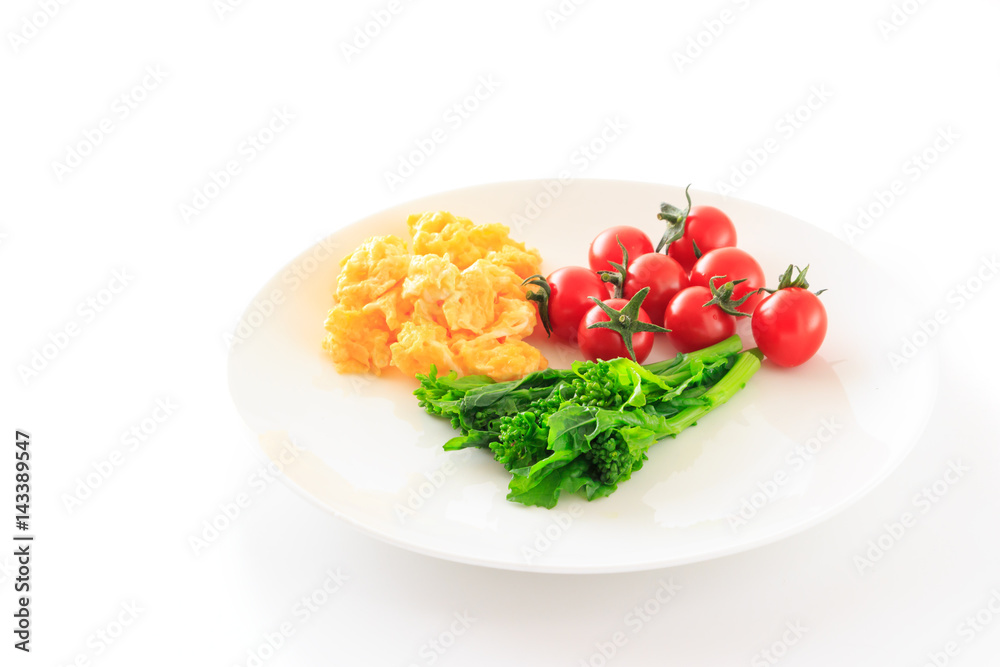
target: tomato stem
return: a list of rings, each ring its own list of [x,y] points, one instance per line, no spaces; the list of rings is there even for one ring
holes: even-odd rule
[[[537,274],[528,277],[522,282],[522,286],[531,285],[541,288],[538,291],[528,290],[526,296],[528,300],[536,303],[540,319],[545,330],[548,336],[551,337],[552,331],[549,315],[549,302],[551,295],[551,286],[544,276]]]
[[[624,298],[624,289],[627,278],[627,269],[629,261],[629,255],[626,248],[620,239],[619,235],[615,236],[622,253],[623,260],[621,264],[610,262],[608,263],[616,270],[612,271],[608,270],[597,272],[602,281],[613,284],[615,288],[613,294],[613,298]]]
[[[760,288],[755,292],[764,292],[772,294],[780,290],[795,287],[808,290],[809,284],[806,279],[806,275],[810,267],[808,264],[803,270],[794,265],[790,264],[785,271],[779,277],[779,283],[777,289],[769,289],[765,287]],[[824,288],[813,293],[818,296],[827,290]],[[794,279],[792,277],[793,273],[793,269],[798,272]]]
[[[620,334],[632,360],[637,361],[633,346],[633,336],[637,333],[643,332],[662,333],[668,332],[670,330],[640,320],[639,313],[642,303],[650,291],[650,287],[645,287],[635,294],[621,310],[617,310],[603,301],[594,297],[589,297],[609,316],[609,321],[597,322],[588,326],[589,329],[602,328],[609,329]]]
[[[669,246],[676,241],[680,240],[684,236],[685,228],[685,223],[691,208],[691,199],[689,193],[690,183],[685,190],[685,195],[687,202],[687,209],[682,209],[667,203],[661,203],[661,209],[657,218],[666,222],[666,229],[656,248],[657,254],[663,249],[665,253],[669,251]]]
[[[712,305],[716,305],[725,313],[735,316],[740,316],[751,317],[750,313],[741,312],[737,308],[745,302],[752,296],[757,293],[757,290],[750,291],[739,299],[734,300],[733,297],[735,286],[748,280],[745,278],[727,282],[722,285],[717,287],[715,284],[716,279],[724,278],[726,276],[714,276],[708,280],[712,298],[702,306],[707,307]]]

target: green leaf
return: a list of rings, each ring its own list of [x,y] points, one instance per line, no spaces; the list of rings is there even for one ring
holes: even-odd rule
[[[485,431],[472,431],[468,435],[458,436],[451,439],[446,442],[443,447],[445,451],[455,451],[472,447],[488,447],[490,443],[496,439],[496,433]]]
[[[493,405],[511,395],[517,396],[516,392],[521,389],[537,389],[550,388],[558,381],[570,375],[568,371],[549,368],[532,373],[519,380],[477,387],[467,392],[462,400],[462,410],[471,410],[482,409]],[[535,395],[541,395],[542,391],[531,394],[520,394],[521,399]]]
[[[593,436],[597,421],[597,415],[599,411],[595,408],[575,405],[571,405],[562,408],[550,415],[548,422],[549,427],[548,448],[553,451],[569,451],[578,453],[588,450],[590,440]]]
[[[508,500],[531,506],[554,507],[562,493],[574,493],[582,491],[587,497],[592,497],[600,484],[586,475],[587,466],[585,461],[577,459],[566,465],[552,470],[546,475],[530,484],[526,477],[514,476],[509,485]]]

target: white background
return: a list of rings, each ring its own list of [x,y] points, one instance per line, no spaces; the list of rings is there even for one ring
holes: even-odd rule
[[[384,3],[244,2],[227,11],[218,3],[52,2],[51,19],[31,0],[9,0],[1,13],[0,282],[4,460],[11,460],[15,427],[33,434],[34,649],[29,657],[11,649],[12,557],[1,550],[3,664],[239,665],[287,620],[295,631],[266,665],[428,665],[425,643],[447,632],[456,612],[477,619],[435,665],[601,665],[597,645],[622,630],[628,638],[608,665],[761,665],[790,622],[807,630],[779,661],[783,665],[923,665],[953,641],[959,654],[937,664],[993,665],[1000,654],[1000,616],[970,635],[960,625],[1000,594],[996,360],[997,286],[990,281],[959,311],[947,296],[974,276],[1000,245],[995,199],[1000,108],[996,1],[909,2],[890,32],[893,2],[802,3],[784,0],[696,3],[591,0],[556,22],[557,2],[403,1],[387,27],[349,58],[344,49]],[[279,482],[258,491],[248,481],[261,462],[227,394],[225,336],[265,279],[315,240],[371,212],[432,192],[492,181],[553,176],[567,167],[578,177],[633,179],[718,190],[737,170],[752,171],[734,195],[790,213],[838,236],[898,178],[906,189],[861,235],[849,234],[859,253],[888,268],[928,317],[943,307],[949,320],[929,341],[943,360],[938,402],[915,451],[886,482],[855,506],[817,528],[753,552],[665,571],[601,576],[545,576],[498,571],[434,560],[379,543],[313,507]],[[188,539],[241,492],[253,501],[208,548],[195,555]],[[395,190],[383,176],[439,126],[448,139]],[[107,480],[71,512],[62,500],[116,449],[126,452]],[[181,211],[230,159],[242,169],[202,212],[186,220]],[[121,435],[151,415],[159,398],[179,406],[134,452],[122,446]],[[626,126],[619,139],[583,169],[573,156],[610,118]],[[912,499],[958,461],[970,470],[925,514]],[[682,589],[637,632],[624,619],[671,578]],[[239,146],[268,123],[275,109],[286,109],[295,119],[250,161]],[[878,537],[907,511],[918,519],[871,568],[857,564]],[[348,581],[303,623],[294,606],[339,569]],[[491,75],[499,86],[456,128],[444,115]],[[108,118],[112,131],[68,173],[55,165]],[[35,376],[18,370],[71,323],[80,328]],[[954,139],[916,179],[906,165],[949,129]],[[110,647],[96,638],[132,602],[142,610]],[[102,297],[117,270],[128,285],[91,315],[85,300]],[[4,462],[0,494],[10,515],[12,464]],[[759,168],[744,162],[771,138],[777,147]],[[798,109],[802,120],[792,133],[781,120]],[[125,119],[121,95],[136,95]],[[147,67],[163,71],[161,82],[146,77]]]

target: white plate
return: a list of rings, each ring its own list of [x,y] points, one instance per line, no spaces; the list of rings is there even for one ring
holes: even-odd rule
[[[341,230],[303,254],[266,284],[246,311],[229,359],[229,384],[236,406],[268,455],[303,495],[373,536],[414,551],[456,561],[517,570],[572,573],[632,571],[678,565],[742,551],[799,532],[846,508],[888,475],[906,455],[925,426],[937,387],[937,358],[927,349],[894,370],[888,358],[918,321],[883,275],[840,241],[804,222],[753,204],[695,191],[694,202],[722,207],[736,223],[740,246],[757,257],[772,283],[788,263],[809,264],[813,288],[830,288],[822,297],[831,321],[827,340],[817,356],[799,369],[780,369],[767,363],[740,394],[677,438],[653,445],[646,466],[609,498],[591,502],[565,495],[555,510],[525,507],[505,500],[508,474],[482,450],[444,453],[440,445],[455,434],[448,423],[425,415],[411,394],[416,382],[395,372],[380,377],[339,375],[322,352],[323,325],[342,258],[369,236],[394,233],[406,239],[405,216],[427,210],[448,210],[476,221],[511,224],[514,236],[543,252],[545,273],[567,264],[586,264],[589,241],[603,228],[617,223],[639,226],[657,240],[663,225],[655,217],[661,201],[684,204],[682,188],[631,182],[579,180],[553,197],[541,181],[498,183],[434,195],[371,216]],[[567,367],[573,358],[533,336],[555,366]],[[662,340],[649,361],[673,354]]]

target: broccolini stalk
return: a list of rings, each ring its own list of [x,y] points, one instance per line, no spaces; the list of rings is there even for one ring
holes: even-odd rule
[[[650,364],[643,366],[648,370],[658,375],[669,377],[674,373],[684,373],[691,363],[699,361],[705,363],[714,361],[720,358],[733,356],[739,354],[742,350],[742,344],[738,335],[734,335],[716,344],[693,352],[679,354],[674,358]]]
[[[746,385],[747,381],[759,370],[761,363],[761,357],[756,350],[741,353],[733,366],[720,381],[703,394],[702,398],[706,401],[704,405],[693,406],[686,409],[666,420],[665,429],[658,434],[658,439],[669,436],[674,436],[691,426],[695,425],[699,419],[727,401]]]

